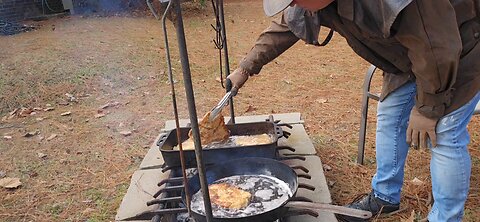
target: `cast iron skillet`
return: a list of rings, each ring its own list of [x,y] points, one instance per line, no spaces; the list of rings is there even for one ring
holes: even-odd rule
[[[291,190],[294,197],[298,187],[298,177],[294,170],[285,164],[275,160],[266,158],[249,157],[232,160],[206,168],[206,176],[208,185],[220,179],[237,175],[266,175],[274,177],[285,182]],[[289,207],[300,209],[305,209],[322,210],[367,219],[373,215],[369,212],[345,207],[326,204],[294,201],[290,201],[291,197],[275,209],[247,217],[229,218],[214,218],[213,222],[262,222],[273,221],[283,217],[287,212]],[[198,174],[188,180],[188,191],[190,197],[201,189]],[[206,216],[192,210],[192,215],[197,222],[206,222]],[[181,195],[185,204],[186,203],[185,192]]]

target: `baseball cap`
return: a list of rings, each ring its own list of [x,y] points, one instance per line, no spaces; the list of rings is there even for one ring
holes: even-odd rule
[[[263,0],[263,5],[264,11],[267,16],[273,16],[281,12],[289,6],[293,1],[294,0]]]

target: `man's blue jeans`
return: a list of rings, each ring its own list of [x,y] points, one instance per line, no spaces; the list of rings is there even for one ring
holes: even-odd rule
[[[436,127],[437,139],[437,147],[430,148],[431,154],[430,168],[432,181],[432,189],[434,200],[434,205],[428,217],[430,222],[441,222],[460,221],[463,215],[465,202],[468,194],[471,170],[471,161],[467,146],[470,140],[467,125],[473,114],[476,105],[480,99],[480,92],[471,101],[458,109],[440,119]],[[415,83],[411,82],[406,84],[392,93],[383,101],[379,103],[377,115],[376,150],[377,171],[372,181],[372,186],[376,197],[396,205],[400,202],[400,195],[404,177],[404,166],[409,148],[406,142],[406,131],[408,124],[410,112],[415,103],[416,87]]]

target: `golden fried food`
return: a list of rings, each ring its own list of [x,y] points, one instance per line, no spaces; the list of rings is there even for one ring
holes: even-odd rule
[[[193,150],[195,149],[194,144],[194,142],[192,138],[190,138],[186,140],[182,143],[182,149],[185,150]],[[174,150],[179,150],[179,148],[180,147],[176,146],[175,145]]]
[[[230,135],[230,133],[228,129],[225,125],[224,118],[220,113],[211,121],[209,120],[210,116],[210,112],[208,112],[199,123],[199,126],[201,142],[202,146],[208,145],[209,144],[213,142],[220,142],[224,141],[228,139]],[[191,129],[189,133],[190,139],[192,139],[193,138]]]
[[[235,209],[241,209],[247,207],[250,201],[251,195],[250,193],[242,190],[232,185],[225,183],[215,184],[209,185],[209,190],[210,194],[211,202],[219,206],[224,208]]]
[[[235,143],[240,146],[245,146],[258,145],[272,143],[272,140],[270,136],[266,134],[261,134],[259,135],[253,135],[239,136],[235,136],[234,139]]]

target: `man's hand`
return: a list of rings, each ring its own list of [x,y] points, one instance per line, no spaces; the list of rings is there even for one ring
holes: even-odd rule
[[[249,73],[243,69],[242,68],[238,68],[232,72],[227,78],[228,79],[231,81],[232,85],[232,87],[236,88],[237,90],[241,88],[248,79],[249,75]]]
[[[411,112],[410,117],[409,124],[407,130],[406,140],[408,144],[414,148],[427,148],[427,141],[429,137],[433,147],[436,147],[436,126],[439,119],[431,119],[426,117],[419,113],[416,107],[414,107]]]

